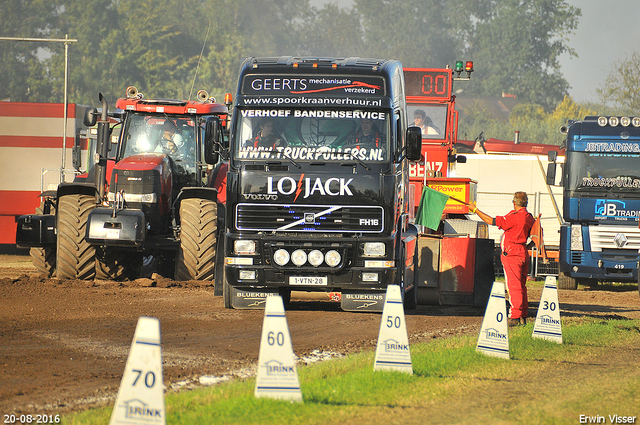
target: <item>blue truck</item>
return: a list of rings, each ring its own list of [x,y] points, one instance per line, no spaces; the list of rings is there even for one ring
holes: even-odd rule
[[[566,134],[566,153],[561,182],[563,189],[563,223],[560,230],[560,243],[558,288],[563,289],[576,289],[578,283],[592,285],[599,281],[614,282],[637,282],[640,244],[640,117],[589,116],[580,121],[571,121],[563,130]],[[547,175],[548,183],[554,185],[556,162],[552,153]]]

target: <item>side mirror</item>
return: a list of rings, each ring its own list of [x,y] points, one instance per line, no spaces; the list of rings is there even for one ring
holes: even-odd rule
[[[457,155],[456,158],[456,162],[459,163],[463,164],[467,162],[467,157],[462,155]]]
[[[414,126],[407,128],[406,133],[406,156],[408,160],[413,161],[417,161],[421,159],[422,147],[422,135],[420,127],[412,127]]]
[[[85,111],[83,119],[83,124],[88,127],[92,127],[96,125],[98,113],[96,108],[86,108]]]
[[[546,181],[547,185],[551,185],[549,186],[555,185],[556,175],[556,162],[552,162],[548,164],[546,176]]]
[[[74,146],[72,148],[72,163],[73,167],[76,171],[80,171],[82,164],[81,138],[80,134],[76,134]]]
[[[548,161],[551,162],[556,162],[558,153],[558,151],[549,151],[548,154]]]
[[[219,153],[215,143],[219,143],[220,131],[220,121],[218,117],[210,117],[207,121],[205,127],[204,146],[204,150],[205,162],[208,164],[213,165],[217,164],[219,157]]]

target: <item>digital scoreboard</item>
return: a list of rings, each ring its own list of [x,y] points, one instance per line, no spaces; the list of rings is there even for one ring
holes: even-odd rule
[[[449,100],[451,96],[452,78],[453,74],[451,69],[420,69],[404,68],[405,90],[405,96],[410,97],[414,97],[427,98],[433,100]]]

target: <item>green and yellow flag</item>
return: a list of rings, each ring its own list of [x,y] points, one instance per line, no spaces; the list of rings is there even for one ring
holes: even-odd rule
[[[422,195],[415,219],[415,224],[418,224],[434,230],[438,229],[445,206],[449,198],[449,196],[433,189],[427,186],[423,186]]]

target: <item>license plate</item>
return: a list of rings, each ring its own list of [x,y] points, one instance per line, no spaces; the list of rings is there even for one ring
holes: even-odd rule
[[[289,285],[307,285],[328,286],[328,278],[325,276],[312,276],[308,277],[302,276],[289,276]]]
[[[120,229],[108,229],[106,230],[105,239],[119,239],[120,237]]]

